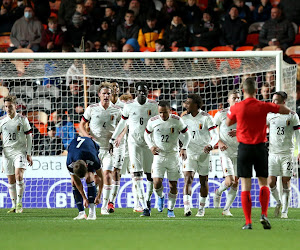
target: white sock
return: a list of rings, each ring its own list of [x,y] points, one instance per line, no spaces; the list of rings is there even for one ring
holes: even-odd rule
[[[174,210],[175,204],[176,204],[177,194],[175,194],[169,193],[168,196],[168,210]]]
[[[186,207],[190,207],[191,196],[189,195],[183,195],[183,200],[185,209]]]
[[[204,208],[205,206],[207,197],[201,197],[199,194],[200,199],[199,197],[199,208]]]
[[[25,186],[24,181],[25,180],[20,180],[22,181],[16,181],[16,185],[17,197],[17,204],[20,203],[22,203],[22,200]]]
[[[103,195],[102,208],[107,208],[108,203],[110,194],[112,187],[112,185],[105,185],[104,183],[103,190]]]
[[[237,194],[237,189],[236,189],[232,187],[231,188],[228,192],[226,203],[225,208],[224,206],[224,210],[226,210],[230,209],[231,206],[233,202],[234,201]]]
[[[89,214],[95,214],[96,212],[96,208],[95,210],[96,207],[94,203],[90,203],[89,206],[90,206],[89,210]]]
[[[152,181],[148,181],[147,179],[146,188],[146,201],[150,201],[151,199],[151,198],[153,191],[153,183]]]
[[[85,214],[85,211],[81,211],[80,210],[79,215]]]
[[[223,192],[229,188],[229,187],[225,185],[225,181],[223,181],[218,189],[217,188],[216,194],[220,196],[221,196]]]
[[[110,199],[109,197],[110,202],[114,203],[115,204],[116,199],[120,186],[120,181],[115,181],[113,185],[112,184],[112,189],[110,195]]]
[[[131,179],[133,180],[132,185],[132,190],[134,201],[134,208],[137,208],[139,205],[139,201],[136,190],[136,184],[134,180],[135,179]]]
[[[281,199],[280,201],[279,193],[277,187],[277,185],[276,185],[272,188],[270,188],[271,193],[275,200],[276,200],[277,204],[281,204]]]
[[[142,177],[135,177],[136,189],[137,195],[139,199],[140,204],[141,204],[143,209],[146,209],[147,207],[144,194],[144,190],[143,179]]]
[[[289,202],[290,198],[289,200],[290,196],[290,189],[284,189],[283,187],[282,200],[282,213],[287,213],[288,211]]]
[[[161,188],[157,189],[154,189],[154,190],[158,197],[163,198],[161,197],[165,197],[164,196],[163,192],[164,188],[162,185]]]
[[[16,192],[16,183],[12,184],[8,184],[8,187],[11,200],[12,204],[12,208],[15,208],[16,206],[17,193]]]

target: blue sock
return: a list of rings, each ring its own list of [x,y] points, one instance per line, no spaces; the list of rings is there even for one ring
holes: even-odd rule
[[[73,188],[73,193],[77,208],[78,208],[79,212],[80,212],[84,211],[83,200],[83,199],[80,193],[76,187],[75,186],[71,187]]]
[[[89,183],[87,183],[88,191],[88,199],[89,203],[92,203],[93,205],[96,195],[97,191],[96,189],[95,182],[93,181]]]

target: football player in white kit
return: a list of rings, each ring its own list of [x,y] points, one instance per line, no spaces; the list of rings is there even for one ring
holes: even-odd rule
[[[154,156],[152,167],[152,176],[154,183],[154,190],[158,197],[158,211],[162,213],[164,206],[164,195],[163,190],[164,188],[162,183],[164,178],[165,172],[167,172],[167,177],[169,181],[170,191],[168,195],[168,217],[175,217],[174,210],[177,197],[177,182],[181,175],[179,155],[184,161],[187,156],[186,150],[190,141],[191,137],[186,125],[180,117],[172,114],[170,114],[170,104],[166,101],[159,101],[158,110],[159,115],[153,117],[148,122],[145,133],[145,139],[149,148]],[[181,140],[183,144],[179,154],[179,135],[182,134]]]
[[[133,179],[140,202],[143,208],[143,214],[140,216],[150,216],[151,208],[151,196],[153,192],[153,181],[151,177],[151,166],[153,159],[153,155],[145,143],[144,132],[149,119],[157,114],[157,102],[147,99],[148,91],[148,85],[144,82],[138,82],[136,85],[136,91],[137,97],[133,100],[126,103],[123,110],[122,118],[111,138],[111,149],[118,135],[121,133],[127,124],[129,128],[128,143],[129,156],[131,164],[131,170],[134,174],[134,179]],[[143,177],[143,171],[147,177],[147,183],[146,198],[144,194]]]
[[[293,174],[293,164],[294,142],[294,136],[296,136],[298,147],[298,152],[299,154],[300,142],[300,130],[299,117],[294,111],[287,115],[269,113],[267,117],[267,124],[269,128],[269,174],[268,181],[271,191],[271,193],[277,203],[275,210],[275,217],[279,216],[281,205],[282,207],[281,218],[288,218],[288,209],[290,194],[290,181]],[[272,102],[276,104],[285,104],[288,95],[282,91],[274,93]],[[283,188],[282,197],[280,198],[277,187],[277,176],[282,176],[282,186]],[[298,153],[298,162],[300,157]]]
[[[85,111],[79,126],[79,130],[82,136],[93,138],[97,142],[100,147],[99,154],[99,159],[101,160],[103,167],[103,178],[104,182],[103,189],[103,199],[102,203],[101,214],[105,215],[109,214],[108,208],[108,204],[112,187],[112,178],[113,180],[112,172],[114,168],[114,158],[109,152],[109,141],[121,117],[121,108],[111,103],[110,99],[112,91],[111,84],[107,83],[102,83],[99,87],[98,91],[98,95],[100,99],[99,103],[88,106]],[[86,125],[89,122],[90,133],[86,130]]]
[[[236,124],[232,125],[228,127],[225,122],[226,122],[227,114],[229,107],[216,113],[214,119],[214,123],[218,126],[219,134],[219,140],[218,144],[219,148],[219,153],[221,164],[225,178],[218,189],[216,189],[214,199],[214,208],[220,208],[221,196],[224,191],[230,188],[227,198],[225,206],[223,210],[222,215],[227,216],[232,216],[230,208],[236,196],[238,187],[237,166],[237,153],[238,143],[236,137]],[[236,90],[231,90],[228,94],[228,102],[230,107],[234,105],[235,103],[240,101],[240,93]]]
[[[182,117],[183,121],[187,126],[191,135],[191,141],[187,149],[187,159],[184,161],[183,166],[184,178],[185,182],[183,194],[184,206],[184,216],[190,216],[192,212],[190,208],[191,200],[191,188],[195,173],[198,172],[201,186],[199,197],[199,209],[196,215],[198,217],[203,217],[205,214],[205,205],[208,192],[208,177],[210,165],[210,152],[218,141],[219,137],[215,125],[211,116],[207,113],[201,110],[202,104],[202,98],[196,94],[189,94],[185,104],[188,113]]]
[[[23,178],[24,172],[26,169],[27,161],[31,167],[33,163],[31,156],[32,140],[32,131],[28,119],[21,115],[16,113],[16,97],[9,95],[4,98],[4,107],[7,114],[0,118],[0,131],[3,143],[2,171],[7,175],[9,192],[12,204],[12,208],[7,213],[23,213],[22,199],[25,186]]]

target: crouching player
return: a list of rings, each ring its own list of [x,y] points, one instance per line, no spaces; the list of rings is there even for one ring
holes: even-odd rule
[[[78,137],[73,139],[68,148],[67,167],[71,176],[71,182],[73,189],[73,193],[76,204],[79,211],[79,215],[73,219],[76,220],[82,220],[80,219],[95,220],[96,218],[96,207],[100,202],[100,197],[102,192],[103,184],[103,179],[101,165],[100,161],[98,157],[99,146],[92,139],[88,137]],[[87,185],[88,191],[87,189],[88,199],[84,192],[82,183],[80,178],[85,178]],[[90,206],[88,218],[85,213],[84,208]],[[98,195],[96,189],[95,182],[98,184],[99,188]]]
[[[158,111],[159,115],[153,117],[148,121],[144,137],[146,142],[152,153],[154,155],[152,167],[152,175],[155,193],[158,195],[158,211],[162,213],[164,206],[164,196],[162,183],[166,170],[169,182],[170,190],[168,197],[168,217],[175,217],[174,211],[177,195],[177,182],[180,177],[180,173],[179,148],[179,134],[183,133],[182,140],[183,145],[180,151],[180,156],[185,160],[187,156],[186,153],[186,149],[190,141],[191,136],[187,131],[187,127],[181,118],[175,115],[170,114],[170,104],[165,101],[161,101],[158,106]]]
[[[236,137],[236,123],[228,127],[226,124],[227,113],[229,108],[225,109],[220,111],[215,115],[214,120],[219,129],[219,153],[221,164],[225,178],[218,189],[216,189],[214,199],[214,207],[219,209],[221,200],[221,196],[224,191],[230,188],[222,215],[227,216],[232,216],[230,208],[236,196],[238,187],[237,166],[237,153],[238,143]],[[228,95],[228,102],[230,107],[240,100],[240,94],[235,90],[231,90]]]

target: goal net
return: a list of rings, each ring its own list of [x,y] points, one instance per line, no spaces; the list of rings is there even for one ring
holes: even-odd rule
[[[33,167],[28,167],[25,176],[26,189],[23,200],[24,207],[38,208],[45,207],[75,207],[69,176],[65,166],[66,156],[62,156],[71,140],[78,135],[78,125],[85,109],[88,105],[98,102],[97,89],[101,82],[118,82],[120,89],[120,96],[128,98],[128,94],[135,98],[134,84],[138,81],[144,81],[148,83],[150,89],[148,98],[155,100],[170,100],[172,111],[180,116],[184,110],[184,103],[189,93],[198,93],[203,99],[204,105],[202,109],[213,116],[219,110],[227,107],[227,96],[229,91],[233,89],[240,89],[244,79],[251,76],[256,80],[258,87],[258,98],[267,101],[271,101],[272,93],[281,89],[289,93],[288,106],[295,111],[296,75],[296,66],[283,64],[281,52],[271,52],[191,52],[147,53],[37,53],[33,54],[21,53],[1,54],[0,65],[0,95],[1,115],[5,114],[3,107],[3,98],[8,94],[16,95],[18,99],[18,111],[27,116],[33,128],[33,154],[34,163]],[[211,154],[211,170],[209,176],[209,197],[207,201],[207,206],[212,208],[214,191],[223,181],[223,175],[217,151]],[[117,198],[116,207],[133,207],[133,199],[130,175],[128,174],[122,178],[120,191]],[[0,207],[11,207],[8,191],[6,176],[0,173]],[[300,207],[298,174],[292,181],[292,195],[290,206],[295,207]],[[259,189],[257,180],[253,178],[252,198],[254,206],[259,206]],[[199,199],[199,183],[196,177],[193,186],[193,207],[197,207]],[[176,207],[183,207],[183,179],[179,179],[178,188],[179,192]],[[241,207],[240,191],[232,207]],[[220,206],[224,206],[227,192],[223,193]],[[168,193],[168,185],[164,179],[166,197]],[[60,139],[49,137],[54,132]],[[152,206],[156,202],[153,194]],[[275,205],[271,197],[271,205]]]

